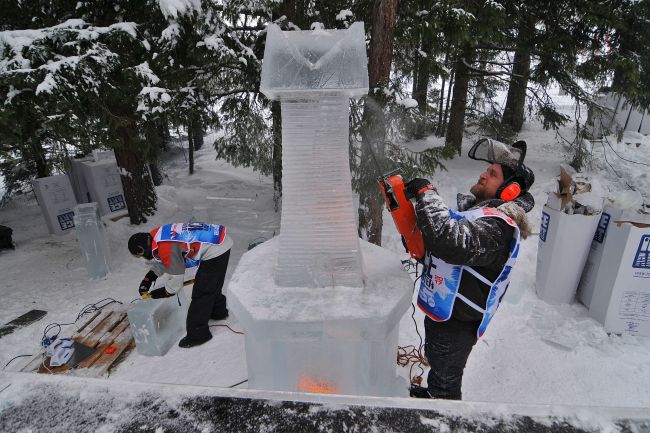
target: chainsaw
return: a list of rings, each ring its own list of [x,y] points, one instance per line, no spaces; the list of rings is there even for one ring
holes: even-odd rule
[[[385,199],[387,208],[391,215],[398,231],[402,237],[405,246],[411,257],[417,260],[421,260],[425,254],[424,242],[421,232],[417,226],[416,216],[414,207],[411,201],[406,197],[404,181],[401,170],[396,169],[377,178],[381,189]]]

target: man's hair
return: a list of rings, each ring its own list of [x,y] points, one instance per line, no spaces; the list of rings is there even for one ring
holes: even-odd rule
[[[128,248],[131,254],[137,256],[146,256],[151,247],[151,240],[149,233],[141,232],[132,235],[129,239],[128,244]]]

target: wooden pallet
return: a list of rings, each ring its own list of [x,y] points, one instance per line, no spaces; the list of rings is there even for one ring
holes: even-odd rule
[[[136,346],[129,324],[126,312],[122,310],[104,310],[94,312],[76,331],[72,338],[76,342],[95,349],[93,353],[78,364],[76,368],[72,369],[66,365],[55,367],[49,365],[50,360],[42,354],[35,355],[20,371],[33,372],[55,374],[65,373],[79,376],[94,377],[99,377],[106,374],[127,356],[130,351]]]

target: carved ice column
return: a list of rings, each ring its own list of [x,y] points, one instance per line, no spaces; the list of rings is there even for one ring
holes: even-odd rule
[[[280,286],[313,287],[344,286],[361,287],[363,283],[358,237],[353,205],[349,161],[349,99],[367,94],[368,80],[363,23],[355,23],[347,30],[282,32],[276,25],[269,26],[260,89],[268,98],[280,100],[282,109],[282,141],[283,189],[280,244],[275,279]]]

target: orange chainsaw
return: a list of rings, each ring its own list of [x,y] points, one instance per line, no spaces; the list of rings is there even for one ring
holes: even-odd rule
[[[416,216],[414,207],[411,201],[405,196],[405,187],[401,170],[397,169],[378,177],[378,181],[385,199],[387,208],[391,214],[398,231],[401,235],[406,248],[412,258],[419,260],[423,258],[425,254],[424,242],[421,232],[417,226]]]

